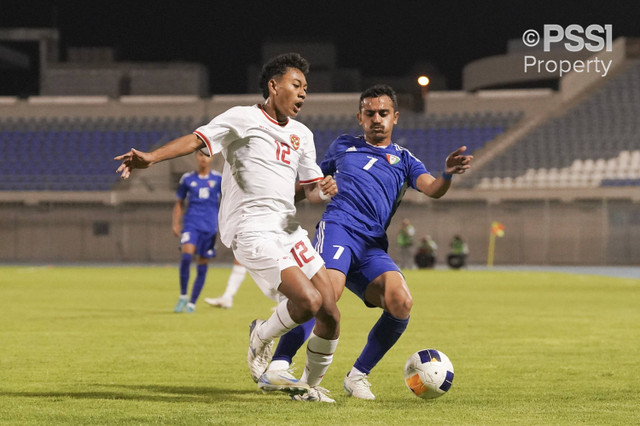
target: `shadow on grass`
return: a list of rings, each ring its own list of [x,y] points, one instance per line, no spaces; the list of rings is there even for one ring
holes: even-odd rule
[[[90,388],[109,388],[113,390],[60,391],[37,391],[33,392],[27,391],[0,391],[0,397],[52,398],[57,399],[62,398],[108,400],[125,400],[167,402],[190,402],[213,403],[219,401],[227,401],[231,399],[242,400],[249,400],[256,396],[257,391],[212,387],[180,386],[152,385],[127,385],[105,384],[93,384]]]

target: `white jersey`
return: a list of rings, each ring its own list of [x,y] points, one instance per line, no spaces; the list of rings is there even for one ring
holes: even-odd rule
[[[222,243],[229,247],[237,233],[260,231],[292,232],[299,228],[294,218],[296,211],[294,200],[296,178],[303,184],[321,181],[324,176],[316,162],[316,155],[312,132],[300,122],[290,119],[282,125],[266,114],[260,105],[233,107],[216,117],[208,124],[200,127],[194,132],[206,145],[211,156],[221,151],[225,160],[223,172],[221,207],[219,213],[220,235]]]

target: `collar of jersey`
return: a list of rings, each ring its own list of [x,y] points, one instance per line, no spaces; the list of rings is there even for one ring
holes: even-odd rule
[[[264,110],[261,104],[257,104],[257,107],[261,110],[264,115],[269,121],[282,127],[286,126],[288,123],[289,122],[289,118],[287,118],[286,122],[282,123],[281,123],[274,119],[269,115]]]
[[[368,145],[374,148],[381,149],[386,149],[392,146],[394,142],[390,142],[390,144],[384,147],[375,145],[368,142],[366,140],[364,136],[365,135],[361,136],[362,141]]]

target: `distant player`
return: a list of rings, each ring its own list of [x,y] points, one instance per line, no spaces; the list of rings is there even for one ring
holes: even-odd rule
[[[290,118],[297,116],[306,98],[308,62],[297,54],[284,54],[270,60],[262,69],[260,84],[265,100],[263,104],[232,108],[216,117],[208,124],[149,153],[133,150],[114,159],[123,162],[117,170],[126,179],[134,168],[146,168],[158,162],[184,155],[203,148],[211,155],[221,152],[225,160],[223,172],[220,218],[220,240],[232,249],[237,260],[246,267],[263,293],[279,302],[268,321],[256,320],[250,326],[250,341],[247,358],[251,375],[261,389],[267,391],[280,390],[310,401],[332,401],[318,385],[330,364],[338,341],[339,331],[339,314],[333,289],[323,262],[295,218],[295,184],[297,179],[311,202],[320,202],[338,192],[332,176],[324,177],[316,162],[313,133],[302,124]],[[314,317],[316,324],[308,343],[306,369],[309,373],[307,383],[298,382],[291,374],[271,374],[265,371],[269,362],[274,339]]]
[[[235,258],[231,273],[228,279],[223,295],[217,298],[205,298],[204,302],[212,306],[227,309],[231,309],[233,305],[233,299],[240,287],[246,275],[247,269],[238,262]]]
[[[314,242],[316,249],[323,257],[338,299],[346,287],[362,299],[367,307],[377,307],[383,310],[381,317],[370,331],[366,345],[344,381],[344,388],[348,395],[367,400],[375,399],[366,377],[399,338],[407,327],[413,302],[408,287],[400,270],[387,253],[388,245],[386,230],[406,190],[410,186],[433,198],[439,198],[445,194],[451,185],[452,174],[464,173],[470,166],[471,156],[461,155],[467,147],[461,147],[446,158],[443,175],[435,178],[427,171],[423,163],[406,150],[391,141],[392,130],[398,119],[396,93],[388,85],[376,85],[361,93],[357,118],[364,131],[364,136],[357,137],[342,135],[332,143],[321,165],[324,175],[334,175],[340,191],[328,205],[318,225]],[[268,371],[287,371],[295,353],[305,340],[313,324],[312,320],[281,337]],[[309,375],[305,370],[300,381],[305,381]]]
[[[209,259],[216,256],[215,243],[218,227],[218,214],[221,192],[221,174],[210,169],[210,164],[212,157],[196,151],[197,170],[186,173],[181,177],[176,194],[177,198],[173,211],[172,224],[173,233],[180,238],[182,255],[179,271],[180,291],[180,298],[174,309],[176,313],[184,312],[186,306],[186,313],[195,313],[196,302],[205,283]],[[193,285],[190,300],[187,293],[193,255],[197,255],[197,273]],[[180,224],[181,218],[183,218],[182,229]],[[187,204],[187,208],[185,213],[185,200]]]

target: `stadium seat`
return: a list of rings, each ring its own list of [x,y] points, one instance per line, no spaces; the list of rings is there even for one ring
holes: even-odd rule
[[[90,191],[103,191],[111,189],[118,181],[118,176],[114,173],[115,165],[112,160],[113,156],[135,146],[142,150],[148,150],[160,142],[165,142],[186,132],[185,127],[190,126],[193,121],[192,117],[180,117],[173,119],[155,117],[131,118],[98,117],[94,118],[63,117],[14,119],[9,117],[0,120],[0,190],[10,191],[37,190]]]
[[[470,175],[465,185],[483,188],[499,172],[499,178],[512,178],[515,185],[526,187],[575,187],[601,185],[633,185],[640,177],[640,126],[637,118],[640,114],[640,60],[634,60],[629,68],[612,78],[587,98],[570,109],[562,116],[550,119],[492,159],[479,171]],[[512,118],[500,114],[496,119],[496,125],[509,123]],[[530,169],[539,170],[534,183],[531,178]],[[505,164],[511,165],[505,170]],[[566,174],[565,169],[572,172]]]

